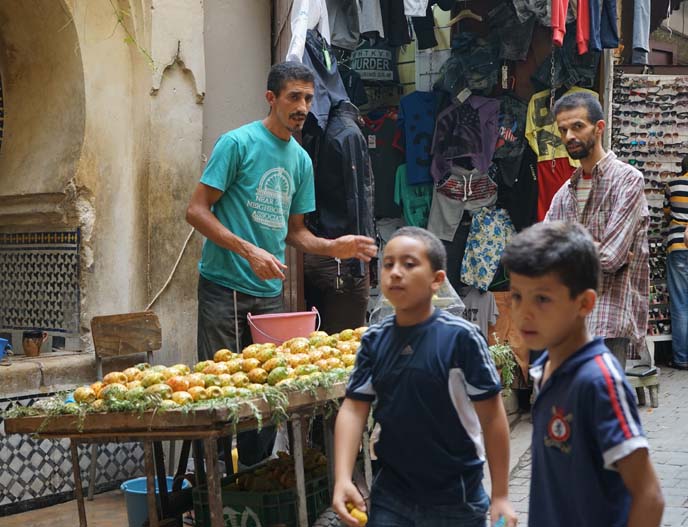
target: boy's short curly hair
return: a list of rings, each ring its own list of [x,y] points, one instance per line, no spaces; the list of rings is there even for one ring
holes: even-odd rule
[[[569,289],[571,298],[574,298],[587,289],[597,290],[600,276],[600,265],[598,251],[592,238],[588,231],[580,225],[557,221],[536,224],[524,230],[511,239],[502,256],[502,263],[509,272],[531,277],[537,277],[552,273],[557,274],[564,285]]]

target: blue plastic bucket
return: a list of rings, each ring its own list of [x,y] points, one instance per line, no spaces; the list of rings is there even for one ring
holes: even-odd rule
[[[141,527],[148,518],[147,489],[146,477],[141,477],[129,480],[121,484],[121,490],[124,491],[129,527]],[[174,478],[171,476],[167,476],[166,480],[168,492],[171,492]],[[155,483],[156,495],[159,503],[159,494],[158,481],[156,476]],[[190,488],[189,482],[184,480],[182,484],[182,488]]]

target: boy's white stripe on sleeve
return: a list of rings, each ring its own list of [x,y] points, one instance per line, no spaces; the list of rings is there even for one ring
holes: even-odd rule
[[[643,448],[649,449],[649,445],[647,439],[643,436],[635,436],[616,445],[603,453],[604,467],[605,469],[615,471],[617,470],[615,463],[620,460],[626,457],[638,449]]]
[[[481,433],[481,428],[479,419],[474,406],[469,397],[467,390],[467,383],[463,371],[459,368],[454,368],[449,371],[448,382],[449,395],[460,421],[466,432],[475,445],[477,455],[480,460],[485,460],[485,451]]]
[[[448,325],[457,326],[466,329],[471,333],[471,337],[479,343],[478,347],[485,364],[488,366],[493,383],[494,382],[501,385],[501,380],[494,365],[493,361],[487,345],[481,345],[480,341],[483,337],[478,327],[462,319],[455,319],[445,316],[442,321]],[[445,314],[441,312],[441,317]]]
[[[372,382],[372,377],[369,376],[364,383],[359,386],[355,387],[350,387],[353,392],[359,394],[373,396],[377,396]]]
[[[631,411],[624,384],[622,375],[614,364],[609,353],[605,353],[601,355],[614,379],[617,395],[625,418],[633,436],[641,436],[638,424]]]

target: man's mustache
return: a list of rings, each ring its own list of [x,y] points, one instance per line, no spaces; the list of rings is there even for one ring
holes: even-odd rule
[[[308,115],[300,112],[296,112],[289,115],[290,118],[297,118],[306,119],[307,116]]]

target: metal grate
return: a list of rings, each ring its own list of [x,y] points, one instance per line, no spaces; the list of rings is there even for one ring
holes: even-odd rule
[[[79,333],[79,313],[80,299],[79,278],[80,232],[76,230],[70,231],[27,233],[0,233],[0,329],[11,330],[39,329],[50,331],[68,333]]]

